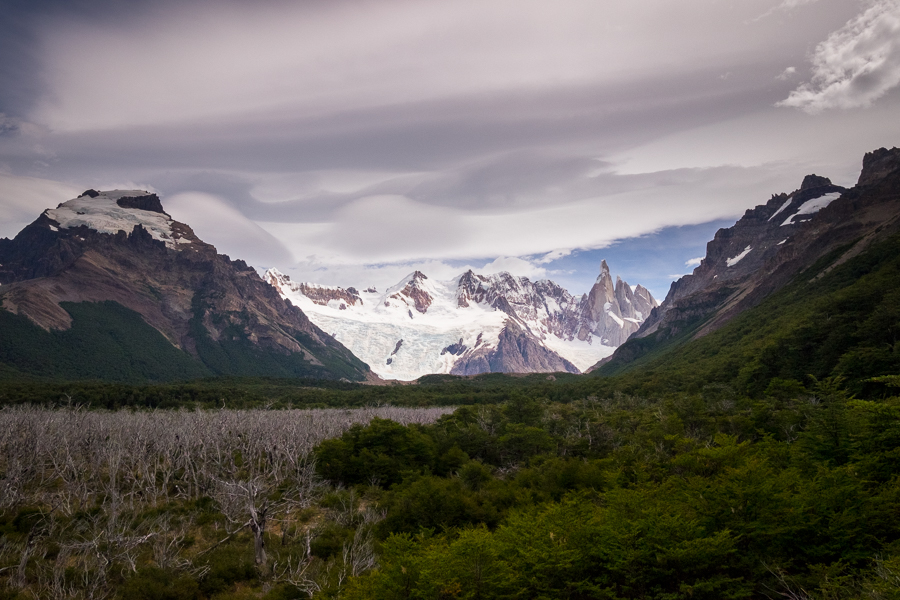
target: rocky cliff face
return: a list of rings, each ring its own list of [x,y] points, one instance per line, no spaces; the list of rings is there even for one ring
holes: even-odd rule
[[[514,320],[508,320],[506,325],[501,331],[495,346],[482,346],[470,352],[462,352],[462,357],[453,366],[450,372],[455,375],[474,375],[484,373],[504,373],[565,372],[576,373],[580,372],[572,363],[544,346],[539,339],[532,335]]]
[[[829,179],[816,175],[806,175],[799,189],[789,194],[774,195],[767,203],[748,210],[734,226],[719,230],[707,246],[706,256],[694,272],[673,283],[663,304],[652,312],[634,336],[640,338],[653,336],[658,342],[687,333],[694,339],[717,329],[745,310],[756,305],[828,254],[843,247],[839,263],[859,253],[872,243],[900,229],[900,148],[888,150],[883,148],[865,155],[858,184],[849,190],[833,184]],[[626,344],[608,361],[615,364],[624,364],[638,357],[637,349]],[[653,345],[642,344],[643,353]]]
[[[640,326],[658,304],[647,289],[638,285],[633,292],[629,285],[617,277],[614,286],[606,262],[601,262],[601,273],[588,295],[580,304],[577,317],[569,320],[573,329],[571,330],[578,339],[583,340],[593,337],[599,338],[604,344],[617,347],[626,341]]]
[[[307,283],[293,284],[293,289],[298,291],[318,305],[335,307],[341,310],[346,310],[348,306],[362,305],[362,301],[357,290],[352,287],[346,289],[338,287],[321,286]],[[289,277],[285,275],[280,279],[274,279],[269,282],[281,293],[281,285],[292,285]]]
[[[46,212],[11,240],[0,242],[0,304],[4,310],[26,317],[45,330],[65,330],[72,326],[72,317],[59,303],[114,301],[137,313],[171,343],[207,365],[213,373],[228,374],[237,347],[258,357],[259,366],[238,374],[266,374],[264,355],[298,357],[293,375],[361,379],[370,375],[366,366],[330,336],[322,332],[300,310],[285,301],[245,263],[217,253],[214,247],[199,240],[188,226],[170,219],[156,195],[140,191],[89,192]]]
[[[523,373],[565,371],[575,373],[593,364],[634,333],[657,303],[646,289],[638,285],[634,290],[618,277],[614,284],[605,260],[598,278],[590,293],[576,298],[553,281],[536,281],[506,273],[483,275],[468,271],[450,282],[436,282],[417,270],[381,295],[372,288],[359,293],[359,304],[343,303],[347,290],[294,282],[274,269],[266,272],[266,279],[293,303],[300,307],[322,328],[329,331],[384,378],[414,379],[428,373],[448,373],[468,375],[486,372]]]

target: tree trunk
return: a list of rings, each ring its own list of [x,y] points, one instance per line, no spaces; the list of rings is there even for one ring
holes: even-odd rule
[[[262,569],[265,567],[267,560],[264,537],[266,521],[265,518],[259,520],[251,519],[250,523],[250,527],[254,535],[255,559],[256,565]]]

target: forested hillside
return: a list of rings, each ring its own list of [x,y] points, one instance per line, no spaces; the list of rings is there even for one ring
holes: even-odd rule
[[[810,375],[818,378],[841,376],[854,393],[869,394],[880,389],[867,382],[872,376],[900,373],[900,235],[895,235],[842,264],[835,264],[848,248],[839,248],[802,273],[790,284],[753,309],[747,311],[719,330],[699,339],[690,340],[705,323],[701,319],[686,327],[677,335],[658,344],[656,334],[628,341],[620,351],[629,361],[615,359],[598,370],[597,374],[606,376],[627,373],[618,380],[628,389],[654,391],[695,389],[710,384],[728,384],[738,393],[759,396],[775,379],[806,383]]]

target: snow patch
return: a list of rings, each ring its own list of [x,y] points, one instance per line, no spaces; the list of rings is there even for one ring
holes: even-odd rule
[[[189,243],[189,240],[177,239],[172,229],[173,220],[167,215],[151,211],[121,207],[116,202],[119,198],[127,197],[146,196],[149,192],[138,190],[113,190],[99,193],[96,197],[84,196],[62,203],[55,209],[47,209],[43,214],[57,223],[60,229],[66,229],[83,226],[93,229],[101,233],[114,235],[121,231],[130,234],[136,225],[140,225],[149,232],[153,239],[164,242],[168,248],[174,248],[181,243]]]
[[[777,215],[783,211],[791,203],[792,199],[788,198],[782,205],[779,209],[778,208],[767,221],[767,222],[772,221],[775,217]]]
[[[752,248],[749,244],[743,251],[736,256],[732,258],[726,260],[727,267],[731,267],[735,265],[739,262],[751,252]]]
[[[827,206],[832,202],[841,196],[841,192],[832,192],[806,202],[799,208],[797,212],[786,219],[781,226],[792,224],[794,219],[801,216],[814,214]]]

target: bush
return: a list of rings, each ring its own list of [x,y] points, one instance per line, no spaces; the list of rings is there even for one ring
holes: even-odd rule
[[[131,600],[192,600],[201,598],[199,584],[187,574],[176,574],[151,566],[142,569],[123,584],[119,593],[121,598]]]

